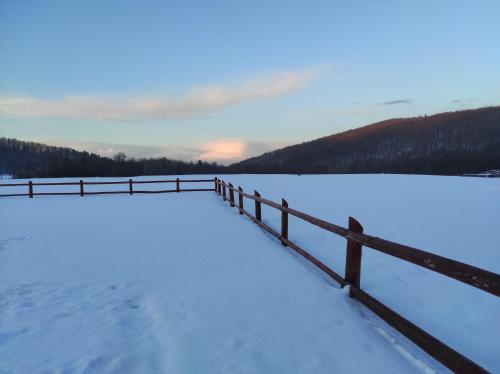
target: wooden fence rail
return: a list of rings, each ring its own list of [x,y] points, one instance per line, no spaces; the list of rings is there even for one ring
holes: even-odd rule
[[[308,260],[327,274],[342,286],[349,286],[349,295],[356,299],[409,339],[427,353],[448,368],[456,372],[487,372],[482,367],[415,325],[361,289],[360,285],[362,248],[367,247],[455,279],[496,296],[500,297],[500,275],[495,273],[418,249],[410,247],[368,235],[363,233],[363,228],[359,222],[353,218],[349,217],[348,228],[341,227],[288,207],[288,202],[284,198],[281,204],[265,199],[256,190],[254,195],[244,193],[241,187],[237,189],[217,178],[215,190],[221,196],[221,189],[224,193],[224,201],[226,188],[231,192],[238,191],[240,198],[239,211],[279,240],[285,246],[290,248]],[[344,278],[289,239],[288,224],[288,218],[289,214],[347,239]],[[261,203],[281,211],[281,234],[262,222]],[[250,199],[255,201],[255,217],[243,208],[243,197]],[[234,206],[234,198],[230,205]]]
[[[215,191],[217,187],[215,183],[215,179],[188,179],[182,180],[178,178],[173,180],[135,180],[130,179],[121,181],[87,181],[81,180],[73,182],[35,182],[29,181],[26,183],[20,183],[0,184],[0,187],[28,187],[27,193],[20,193],[0,194],[1,197],[27,196],[32,199],[34,196],[63,195],[77,195],[82,196],[89,195],[112,194],[148,194],[159,193],[182,192],[190,192]],[[149,190],[137,190],[133,188],[134,185],[149,184],[164,184],[167,183],[175,183],[175,189]],[[34,188],[38,186],[79,186],[73,191],[67,191],[63,192],[59,191],[51,192],[36,192]],[[86,191],[84,186],[94,186],[97,185],[127,185],[127,189],[108,191]],[[214,188],[181,188],[181,183],[210,183],[214,183]]]

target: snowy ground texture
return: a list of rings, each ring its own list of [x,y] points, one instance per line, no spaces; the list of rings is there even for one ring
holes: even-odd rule
[[[0,198],[0,373],[70,372],[235,373],[441,372],[446,370],[350,297],[319,271],[287,250],[211,192],[151,195],[65,196]],[[490,239],[498,230],[500,206],[500,185],[497,179],[382,175],[280,176],[234,175],[220,177],[251,192],[256,188],[264,197],[279,201],[284,196],[292,207],[345,227],[349,214],[361,221],[367,233],[423,249],[500,273],[500,245]],[[493,372],[500,372],[498,341],[500,334],[500,298],[366,248],[363,254],[361,287],[418,325]],[[289,237],[343,275],[346,240],[290,217]],[[263,206],[263,221],[275,228],[279,228],[279,213]],[[92,190],[118,187],[94,186]],[[253,202],[245,200],[250,212]],[[67,191],[78,186],[57,188]],[[44,192],[57,187],[43,187]]]

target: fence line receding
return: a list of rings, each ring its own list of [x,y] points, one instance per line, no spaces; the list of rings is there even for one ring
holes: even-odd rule
[[[354,217],[349,217],[347,229],[290,208],[287,201],[283,198],[281,204],[264,198],[256,191],[252,194],[245,193],[241,187],[236,188],[231,184],[216,178],[216,193],[223,196],[224,201],[228,200],[231,207],[236,206],[234,193],[238,193],[238,202],[237,206],[239,213],[246,216],[280,241],[286,247],[290,248],[308,260],[327,274],[343,287],[349,286],[349,294],[371,310],[391,326],[404,335],[424,351],[450,369],[455,372],[487,372],[483,368],[403,317],[361,289],[360,285],[362,257],[362,248],[367,247],[444,275],[496,296],[500,297],[500,275],[492,272],[421,250],[365,234],[362,226]],[[289,239],[288,220],[289,214],[346,239],[345,273],[343,277]],[[262,204],[269,206],[281,212],[281,232],[278,232],[262,221]],[[244,208],[243,197],[255,201],[255,216]],[[229,200],[225,190],[229,189]]]
[[[403,317],[361,289],[362,247],[367,247],[462,282],[498,297],[500,296],[500,275],[495,273],[425,251],[365,234],[362,226],[354,217],[349,217],[347,229],[290,208],[286,200],[282,199],[281,204],[264,198],[256,191],[252,194],[245,193],[241,187],[236,188],[230,183],[226,183],[218,178],[210,179],[182,179],[177,178],[169,180],[135,180],[131,179],[116,181],[39,182],[0,184],[0,187],[27,187],[27,191],[23,193],[0,194],[0,197],[27,196],[62,195],[137,194],[214,191],[233,207],[280,241],[283,246],[290,248],[319,268],[343,287],[349,286],[349,295],[363,304],[431,356],[453,371],[466,373],[487,371],[483,368]],[[346,239],[345,273],[343,277],[289,239],[288,215],[291,215]],[[281,212],[281,231],[278,232],[262,221],[262,204],[269,206]],[[65,192],[37,192],[35,186],[76,186],[75,191]],[[92,185],[126,185],[126,189],[109,191],[89,191],[84,188]],[[153,190],[135,189],[133,185],[160,184],[176,184],[174,189]],[[214,183],[213,188],[181,188],[182,183],[210,183]],[[244,198],[254,200],[255,216],[245,209]],[[238,201],[235,200],[235,193],[238,193]]]
[[[18,183],[0,184],[0,187],[27,187],[27,191],[23,193],[18,193],[0,194],[0,197],[4,197],[27,196],[32,199],[34,196],[65,195],[77,195],[81,196],[90,195],[113,194],[130,194],[128,195],[139,194],[170,193],[175,192],[191,192],[214,191],[214,188],[181,188],[181,183],[214,183],[215,179],[186,179],[182,180],[178,178],[170,180],[135,180],[131,179],[116,181],[87,181],[81,180],[73,182],[35,182],[29,181],[25,183]],[[35,188],[39,186],[78,186],[75,191],[45,192],[37,192]],[[105,191],[87,191],[84,186],[95,186],[97,185],[128,185],[125,189],[121,190]],[[134,189],[134,185],[149,184],[171,184],[175,184],[175,189],[150,190],[138,189]]]

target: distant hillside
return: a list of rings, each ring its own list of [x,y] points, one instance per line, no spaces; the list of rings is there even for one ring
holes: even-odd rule
[[[0,174],[11,174],[17,177],[73,177],[175,174],[232,173],[401,173],[450,175],[481,172],[500,168],[500,106],[445,113],[429,116],[389,120],[277,150],[226,167],[203,162],[191,163],[163,158],[151,159],[128,159],[123,154],[110,159],[86,152],[5,138],[0,138]]]
[[[448,175],[479,172],[491,169],[500,169],[500,106],[444,113],[430,116],[388,120],[278,150],[231,165],[229,169],[233,172],[270,173],[395,173],[440,174]]]
[[[0,174],[11,174],[18,178],[45,177],[81,177],[104,176],[162,175],[169,174],[191,174],[214,173],[220,172],[223,168],[215,163],[211,164],[202,162],[191,163],[163,158],[149,159],[129,159],[123,154],[118,154],[112,159],[85,152],[81,152],[68,148],[49,146],[38,143],[21,141],[7,138],[0,138]]]

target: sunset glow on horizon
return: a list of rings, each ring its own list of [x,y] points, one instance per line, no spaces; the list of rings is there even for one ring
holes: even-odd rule
[[[234,2],[225,0],[215,3],[199,1],[174,3],[154,0],[133,1],[17,1],[0,1],[0,136],[61,146],[70,146],[109,157],[111,152],[124,152],[132,157],[165,157],[191,161],[203,160],[229,163],[268,152],[282,146],[300,143],[391,118],[412,117],[500,104],[500,48],[495,47],[500,39],[500,2],[495,0],[474,1],[456,0],[405,2],[363,0],[358,2],[320,1],[312,2]]]
[[[245,150],[245,143],[240,141],[230,141],[220,140],[218,141],[210,142],[205,145],[208,151],[200,156],[200,160],[205,161],[215,161],[217,160],[221,162],[236,161],[240,160],[244,154]]]

